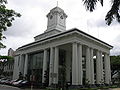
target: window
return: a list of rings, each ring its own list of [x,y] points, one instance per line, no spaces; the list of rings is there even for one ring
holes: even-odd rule
[[[62,19],[63,19],[63,16],[59,17]]]
[[[50,15],[50,19],[54,18],[52,17],[54,16]]]

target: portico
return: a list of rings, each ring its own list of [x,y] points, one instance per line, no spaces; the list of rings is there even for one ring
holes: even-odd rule
[[[110,49],[112,49],[112,46],[88,34],[76,28],[74,28],[70,30],[65,30],[65,20],[67,16],[61,8],[58,7],[54,7],[47,16],[48,20],[48,24],[47,29],[44,33],[39,35],[35,37],[35,42],[28,44],[17,49],[16,52],[14,68],[14,73],[13,77],[14,79],[18,78],[20,72],[25,76],[35,75],[36,79],[37,80],[41,83],[46,83],[46,80],[47,81],[49,86],[54,85],[58,85],[62,83],[62,82],[69,83],[74,86],[77,86],[87,84],[92,84],[90,85],[97,84],[110,84],[111,80],[110,61],[109,54],[110,56]],[[47,80],[46,79],[45,74],[46,76],[46,72],[48,76]]]

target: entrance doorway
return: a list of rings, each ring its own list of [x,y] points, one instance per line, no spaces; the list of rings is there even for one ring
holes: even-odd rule
[[[66,62],[65,64],[66,58],[66,51],[62,49],[60,49],[59,52],[59,71],[58,80],[58,84],[63,87],[66,83]]]

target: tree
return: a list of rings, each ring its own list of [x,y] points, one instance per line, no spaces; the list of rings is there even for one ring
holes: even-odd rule
[[[114,78],[112,77],[116,74],[118,74],[118,78],[120,78],[120,56],[119,55],[117,56],[110,56],[111,66],[111,77]]]
[[[116,19],[120,24],[120,0],[110,0],[112,1],[112,5],[110,10],[108,12],[105,18],[106,24],[109,25],[112,23],[113,19]],[[98,1],[100,2],[103,7],[103,0],[83,0],[84,4],[86,8],[86,10],[90,10],[88,11],[93,12],[94,11]]]
[[[49,68],[47,68],[47,70],[45,72],[44,76],[45,80],[44,85],[45,86],[47,87],[49,83]]]
[[[2,75],[3,74],[5,65],[8,63],[14,62],[14,58],[10,56],[0,56],[0,68],[1,66],[0,71],[0,75]]]
[[[7,0],[0,0],[0,49],[3,48],[5,48],[5,45],[1,42],[5,37],[3,34],[3,32],[7,30],[8,27],[12,26],[12,21],[15,20],[15,17],[20,17],[21,15],[13,10],[11,9],[7,9],[7,7],[5,5],[7,4]]]

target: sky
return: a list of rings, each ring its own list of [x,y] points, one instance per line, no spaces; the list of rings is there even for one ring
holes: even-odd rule
[[[104,6],[102,7],[98,1],[96,8],[96,10],[95,11],[91,13],[88,11],[86,11],[85,7],[83,4],[82,0],[12,0],[8,0],[8,2],[7,7],[14,10],[22,15],[20,18],[16,18],[14,22],[13,20],[13,24],[12,27],[8,28],[8,30],[4,32],[4,35],[7,37],[2,42],[8,47],[0,50],[0,55],[7,55],[8,49],[11,48],[14,50],[18,49],[17,48],[29,43],[34,42],[34,37],[44,32],[47,28],[47,19],[46,15],[48,14],[51,9],[57,6],[57,1],[58,1],[58,7],[62,8],[64,11],[68,16],[66,20],[66,30],[68,30],[72,28],[77,28],[109,44],[113,46],[114,48],[110,51],[111,53],[111,55],[120,55],[120,24],[114,20],[111,26],[107,26],[105,20],[105,16],[110,9],[111,5],[111,0],[104,0]]]

